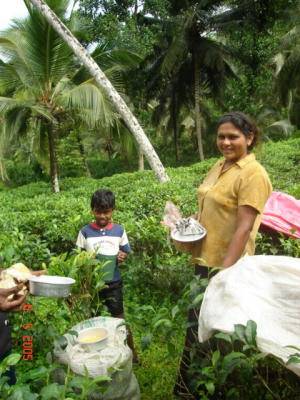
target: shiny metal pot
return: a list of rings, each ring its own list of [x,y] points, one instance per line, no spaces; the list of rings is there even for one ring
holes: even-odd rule
[[[74,284],[75,280],[69,277],[53,276],[42,275],[38,277],[34,276],[29,278],[29,290],[31,294],[36,296],[51,297],[67,297],[70,293],[72,284]]]

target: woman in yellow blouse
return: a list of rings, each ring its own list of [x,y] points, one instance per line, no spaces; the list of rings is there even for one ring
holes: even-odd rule
[[[272,188],[269,178],[265,170],[250,152],[257,142],[258,130],[254,123],[244,114],[240,112],[230,112],[220,118],[217,124],[217,146],[223,157],[211,169],[198,189],[198,209],[197,220],[207,229],[207,236],[200,241],[191,244],[175,243],[179,249],[191,252],[195,266],[195,274],[206,278],[210,267],[228,268],[239,260],[244,254],[253,255],[255,250],[255,240],[260,223],[263,210]],[[186,341],[180,368],[180,374],[175,389],[175,394],[186,393],[187,369],[189,362],[189,350],[192,344],[196,342],[197,334],[196,326],[187,329]],[[190,310],[189,315],[189,322],[197,324],[199,310]]]

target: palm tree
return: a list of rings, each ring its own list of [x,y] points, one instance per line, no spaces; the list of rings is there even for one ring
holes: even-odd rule
[[[56,148],[56,143],[65,121],[76,115],[76,119],[82,121],[90,127],[94,127],[100,124],[113,124],[115,117],[107,98],[91,79],[76,83],[76,75],[80,69],[70,49],[45,19],[38,10],[28,7],[30,16],[25,21],[15,21],[14,25],[0,36],[0,50],[3,57],[0,63],[0,112],[3,118],[3,135],[12,142],[21,136],[31,135],[33,145],[43,150],[47,145],[49,158],[52,187],[54,192],[59,192],[57,153]],[[53,0],[53,4],[56,8],[56,12],[63,18],[68,2],[67,0]]]
[[[219,8],[221,1],[196,1],[188,0],[184,2],[173,1],[171,9],[173,15],[164,22],[165,34],[159,48],[160,54],[157,58],[157,49],[154,55],[153,69],[157,71],[155,86],[159,88],[155,96],[164,100],[164,105],[169,104],[170,108],[169,112],[172,117],[175,144],[178,136],[176,132],[178,124],[175,117],[179,115],[179,111],[182,106],[193,103],[199,155],[200,159],[204,159],[202,131],[202,116],[201,103],[204,97],[208,95],[214,99],[220,98],[226,77],[234,76],[229,60],[232,55],[230,51],[219,39],[217,35],[217,30],[221,29],[223,14],[227,16],[227,12]],[[158,81],[163,82],[158,86]],[[165,99],[169,98],[168,103]]]
[[[275,74],[277,79],[277,86],[279,93],[281,104],[288,108],[289,118],[292,124],[300,128],[300,26],[299,22],[300,10],[300,2],[298,2],[297,8],[293,10],[293,15],[291,21],[295,23],[291,30],[283,37],[279,53],[273,58],[276,66],[276,70]]]
[[[163,166],[149,140],[137,120],[133,115],[122,98],[114,88],[93,59],[86,50],[82,47],[78,41],[61,21],[42,0],[25,0],[29,1],[37,7],[53,27],[61,36],[68,45],[74,52],[78,58],[85,66],[94,78],[98,85],[104,89],[107,95],[133,135],[138,143],[138,145],[147,158],[151,167],[155,172],[159,180],[162,182],[168,181],[169,179]]]
[[[126,92],[127,86],[126,81],[128,76],[135,75],[136,68],[142,61],[141,57],[137,54],[126,49],[115,47],[114,43],[100,42],[91,55],[93,58],[102,69],[118,91],[129,104],[130,101]],[[110,159],[112,155],[119,153],[126,159],[131,159],[140,154],[139,146],[134,143],[133,137],[128,130],[122,118],[115,112],[116,119],[113,124],[107,124],[107,128],[103,127],[92,132],[95,140],[94,148],[103,148]],[[76,82],[81,82],[89,79],[90,75],[83,66],[76,75]]]

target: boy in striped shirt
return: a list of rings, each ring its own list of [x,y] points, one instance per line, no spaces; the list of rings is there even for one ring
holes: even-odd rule
[[[84,250],[94,252],[99,260],[105,261],[104,268],[104,279],[107,287],[103,289],[99,292],[99,296],[104,302],[112,317],[124,319],[123,294],[123,288],[119,265],[124,262],[130,251],[130,247],[124,227],[118,224],[112,223],[112,217],[115,206],[115,196],[112,191],[105,189],[100,189],[93,194],[91,200],[91,209],[96,221],[83,227],[78,234],[76,246]],[[134,355],[134,360],[136,357],[131,333],[129,329],[128,334],[128,343],[132,350]]]

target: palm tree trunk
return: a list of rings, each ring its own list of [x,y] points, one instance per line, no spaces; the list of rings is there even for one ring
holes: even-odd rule
[[[30,0],[31,3],[37,7],[48,22],[70,47],[78,58],[84,65],[97,82],[105,91],[118,112],[125,122],[128,128],[132,133],[147,159],[150,165],[160,182],[165,182],[170,180],[158,156],[137,120],[131,112],[122,98],[90,55],[68,29],[45,3],[43,0]]]
[[[80,154],[81,156],[84,167],[85,168],[86,176],[90,178],[91,177],[91,173],[88,165],[85,152],[83,143],[81,138],[80,135],[79,131],[76,130],[76,137],[79,149]]]
[[[140,148],[138,150],[139,163],[139,167],[138,170],[140,171],[144,171],[144,156]]]
[[[201,161],[205,160],[204,159],[204,156],[202,138],[201,124],[200,103],[200,61],[195,50],[194,55],[194,74],[195,94],[194,93],[195,100],[195,117],[196,133],[198,145],[199,156]]]
[[[49,152],[50,160],[50,175],[52,187],[52,189],[54,193],[58,193],[60,191],[58,177],[58,165],[57,161],[56,144],[56,129],[53,125],[49,125],[48,128],[47,135],[48,133]]]
[[[172,93],[171,116],[172,120],[173,136],[175,152],[175,157],[177,163],[179,159],[178,137],[178,133],[177,114],[177,95],[174,88],[173,87]]]
[[[134,9],[134,16],[136,16],[138,12],[138,0],[135,0]]]
[[[6,182],[9,180],[8,177],[5,166],[4,158],[5,148],[5,143],[4,136],[0,136],[0,174],[0,180],[4,181],[2,182]]]
[[[0,157],[0,180],[4,182],[7,182],[8,181],[8,177],[6,172],[5,165],[2,158],[1,159],[1,154]]]

